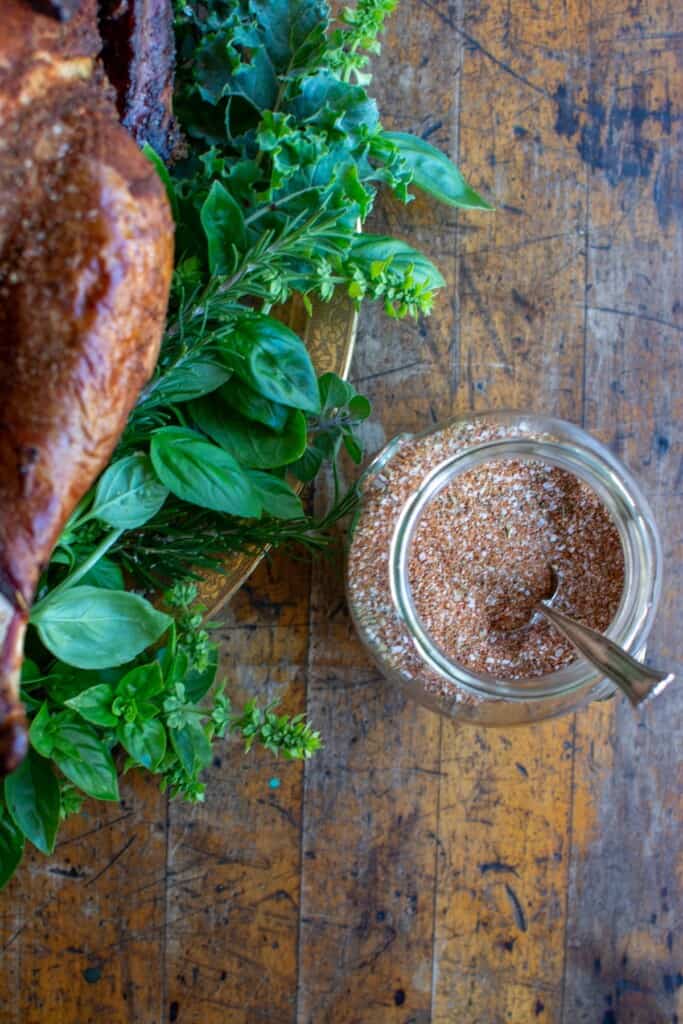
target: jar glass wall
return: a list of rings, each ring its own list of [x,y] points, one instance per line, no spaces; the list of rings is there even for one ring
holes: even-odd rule
[[[444,490],[466,472],[508,461],[540,463],[571,474],[596,494],[618,531],[623,556],[623,585],[619,605],[605,632],[634,656],[643,656],[661,589],[662,558],[658,535],[649,506],[633,477],[613,454],[587,432],[560,420],[518,412],[494,412],[458,418],[418,435],[403,434],[391,441],[364,474],[361,484],[362,504],[354,524],[348,566],[347,585],[350,609],[360,637],[388,680],[403,687],[413,699],[448,716],[484,725],[507,725],[531,722],[568,712],[593,700],[610,696],[614,688],[581,657],[547,674],[512,679],[471,669],[453,659],[437,641],[417,609],[408,567],[415,536],[426,510]]]

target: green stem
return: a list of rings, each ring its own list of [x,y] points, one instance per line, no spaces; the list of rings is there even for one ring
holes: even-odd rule
[[[313,191],[319,191],[319,186],[313,185],[287,194],[279,199],[276,199],[269,203],[266,203],[256,209],[248,216],[244,220],[245,225],[251,224],[256,220],[268,213],[274,212],[278,208],[294,199]]]
[[[58,585],[53,589],[41,600],[32,607],[31,619],[42,609],[58,595],[73,586],[100,560],[125,531],[122,527],[111,531],[92,552],[89,557]]]

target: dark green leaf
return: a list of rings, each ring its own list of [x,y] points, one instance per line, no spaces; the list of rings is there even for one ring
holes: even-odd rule
[[[323,453],[317,449],[309,446],[300,458],[288,468],[301,482],[306,483],[312,481],[319,472],[324,460]]]
[[[354,421],[360,421],[365,419],[371,414],[371,406],[369,401],[364,395],[355,395],[348,403],[348,410],[351,417]]]
[[[444,287],[445,281],[436,267],[421,253],[402,241],[388,237],[363,233],[354,238],[351,250],[351,260],[363,268],[372,277],[376,266],[386,263],[391,270],[403,275],[411,272],[413,280],[432,289]]]
[[[47,703],[46,701],[31,722],[29,733],[30,742],[34,749],[47,758],[51,757],[54,744],[51,721]]]
[[[27,757],[4,781],[4,794],[8,810],[16,825],[38,850],[47,855],[53,851],[59,821],[60,801],[59,785],[48,761],[33,750],[29,750]]]
[[[181,729],[168,729],[172,745],[185,772],[190,776],[194,776],[211,762],[211,745],[200,723],[191,717]]]
[[[399,132],[384,132],[384,138],[395,145],[413,174],[413,183],[419,188],[427,192],[443,203],[457,207],[486,210],[490,211],[494,208],[469,186],[456,165],[451,162],[441,151],[422,139],[410,134]]]
[[[286,481],[268,473],[250,470],[249,478],[261,501],[265,512],[273,517],[281,519],[293,519],[300,518],[303,514],[303,508],[301,500],[292,490]]]
[[[134,668],[124,675],[117,684],[115,692],[117,696],[129,696],[141,700],[146,700],[160,693],[164,688],[164,679],[161,664],[156,660],[150,663]]]
[[[208,244],[209,267],[212,274],[226,274],[233,270],[236,262],[235,247],[239,250],[244,249],[246,245],[244,218],[240,207],[225,188],[215,180],[202,207],[200,216]]]
[[[314,413],[320,412],[320,403],[317,379],[309,354],[302,340],[290,329],[273,318],[263,315],[253,315],[237,321],[231,331],[225,335],[221,351],[226,362],[244,382],[257,391],[276,402]]]
[[[51,702],[64,706],[71,700],[90,688],[103,683],[111,685],[113,680],[107,676],[111,674],[105,670],[98,671],[78,669],[59,662],[55,665],[43,683]]]
[[[149,770],[155,770],[165,755],[166,749],[166,732],[162,723],[156,719],[151,719],[122,724],[117,731],[117,736],[121,744],[131,757],[138,763]]]
[[[119,801],[117,772],[110,752],[91,727],[85,723],[72,721],[67,717],[56,716],[52,758],[63,773],[75,786],[96,799],[111,801]]]
[[[196,432],[182,428],[164,428],[156,432],[152,438],[151,455],[155,470],[162,481],[177,497],[201,507],[245,517],[258,517],[261,513],[261,505],[241,467],[227,451],[205,441]]]
[[[319,379],[319,389],[321,406],[323,411],[329,411],[346,406],[349,401],[356,395],[355,389],[348,382],[341,379],[336,373],[324,373]]]
[[[178,208],[174,185],[173,181],[165,164],[160,156],[148,142],[145,142],[142,147],[142,153],[148,158],[155,168],[159,177],[164,185],[169,202],[174,216],[174,220],[178,220]]]
[[[250,54],[248,62],[240,63],[236,70],[230,73],[230,58],[228,50],[228,38],[223,32],[210,36],[194,59],[194,72],[202,98],[216,105],[227,93],[244,98],[257,109],[267,109],[276,102],[278,83],[272,64],[257,34],[241,30],[239,34],[235,34],[235,41],[249,48]]]
[[[108,668],[131,660],[160,636],[173,620],[167,615],[158,611],[144,598],[129,592],[104,590],[88,586],[74,586],[46,600],[31,616],[44,645],[57,657],[68,664],[87,669]]]
[[[340,426],[331,426],[326,429],[317,433],[314,438],[311,447],[320,452],[324,460],[331,461],[335,459],[338,453],[344,429]]]
[[[24,836],[7,814],[2,814],[0,809],[0,889],[4,887],[11,878],[22,859],[24,848]]]
[[[364,89],[341,81],[338,77],[327,70],[323,70],[305,80],[299,94],[290,106],[297,119],[346,136],[349,143],[354,144],[378,123],[378,113],[375,101],[369,98]]]
[[[363,451],[353,435],[347,432],[344,435],[343,439],[344,447],[355,464],[359,464],[362,460]]]
[[[305,449],[307,432],[306,419],[301,411],[290,409],[283,432],[277,433],[259,423],[252,422],[239,415],[222,402],[219,394],[208,396],[191,404],[190,411],[194,420],[200,428],[244,466],[265,469],[283,466],[299,458]]]
[[[194,669],[184,673],[177,681],[183,681],[186,699],[191,704],[197,704],[207,693],[215,680],[218,664],[218,647],[214,643],[210,649],[207,667],[202,671]]]
[[[329,10],[325,0],[251,0],[250,9],[256,15],[263,44],[274,67],[280,72],[287,71],[291,65],[298,66],[305,59],[311,60],[311,47],[322,43],[322,34],[329,18]]]
[[[102,557],[80,580],[81,585],[88,585],[111,590],[125,590],[125,582],[122,570],[116,563],[106,557]]]
[[[286,406],[268,399],[235,377],[229,384],[220,389],[220,399],[229,405],[232,409],[246,418],[260,423],[267,427],[278,432],[283,430],[291,410]]]
[[[150,397],[145,400],[145,408],[149,409],[159,405],[186,402],[216,390],[230,378],[231,372],[225,365],[207,354],[198,355],[192,353],[164,374],[155,383]]]
[[[94,724],[106,727],[116,725],[118,720],[111,710],[114,694],[114,689],[110,684],[102,683],[91,687],[81,692],[76,696],[66,700],[65,704],[78,712],[81,717]]]
[[[164,673],[164,684],[165,688],[170,688],[175,682],[184,682],[186,677],[189,663],[189,658],[186,652],[182,649],[177,651],[175,655],[162,666]]]
[[[159,661],[162,669],[162,673],[165,677],[174,659],[177,647],[177,627],[174,621],[167,632],[165,639],[165,646],[158,648],[155,653],[155,660]]]
[[[90,515],[117,528],[132,529],[142,525],[157,513],[166,499],[168,491],[155,476],[149,459],[146,455],[138,453],[126,457],[112,464],[101,477],[97,485],[93,506]]]
[[[37,664],[29,658],[25,657],[22,663],[21,670],[21,680],[22,686],[27,686],[36,681],[42,678],[43,673],[40,670]]]

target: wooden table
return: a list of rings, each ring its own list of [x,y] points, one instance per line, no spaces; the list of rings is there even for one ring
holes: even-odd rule
[[[93,806],[66,828],[52,860],[34,856],[2,898],[1,1024],[162,1024],[328,1024],[545,1024],[670,1024],[683,1019],[682,846],[680,841],[682,688],[678,686],[640,716],[619,700],[534,728],[484,732],[456,726],[410,704],[382,684],[356,641],[346,612],[339,566],[276,560],[261,569],[221,619],[222,662],[237,695],[281,696],[289,709],[308,709],[327,746],[306,768],[240,752],[226,741],[211,769],[205,806],[172,805],[142,778],[125,783],[122,806]],[[353,376],[376,410],[366,438],[372,451],[399,429],[418,428],[462,410],[512,406],[543,410],[584,424],[615,449],[643,479],[664,533],[668,582],[650,650],[662,663],[675,663],[681,649],[682,338],[683,196],[683,7],[675,0],[492,0],[488,3],[405,0],[390,27],[374,85],[387,125],[420,133],[455,157],[476,186],[498,203],[496,214],[462,214],[419,200],[406,209],[384,201],[374,217],[374,230],[394,232],[431,253],[449,283],[429,322],[396,324],[374,310],[363,315]]]

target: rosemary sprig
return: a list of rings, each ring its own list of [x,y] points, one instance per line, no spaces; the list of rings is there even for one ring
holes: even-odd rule
[[[358,504],[358,491],[354,487],[322,517],[305,516],[291,521],[268,518],[257,520],[242,520],[189,507],[179,502],[168,502],[156,518],[136,531],[123,535],[113,552],[126,571],[143,585],[158,591],[173,581],[198,579],[203,571],[228,572],[227,556],[236,553],[256,555],[271,547],[284,548],[293,553],[309,554],[326,552],[337,543],[330,529],[351,514]]]

